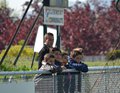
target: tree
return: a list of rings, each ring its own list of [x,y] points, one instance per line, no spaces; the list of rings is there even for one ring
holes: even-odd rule
[[[93,55],[104,54],[111,49],[115,48],[117,44],[118,44],[118,49],[120,45],[118,43],[119,42],[120,34],[120,25],[119,27],[120,21],[120,16],[119,12],[116,11],[115,6],[115,2],[112,2],[110,6],[102,6],[98,4],[101,2],[89,2],[91,0],[87,0],[89,1],[85,4],[78,2],[71,8],[65,10],[65,22],[64,26],[61,27],[61,40],[63,48],[63,49],[67,50],[68,49],[72,49],[76,47],[83,47],[85,51],[84,51],[86,55]],[[3,42],[0,44],[4,44],[4,47],[9,44],[10,41],[15,32],[18,25],[19,25],[20,19],[18,18],[14,21],[12,17],[10,17],[10,14],[11,12],[9,8],[2,8],[4,9],[0,10],[0,34],[0,42]],[[20,40],[24,40],[31,26],[37,15],[39,10],[41,7],[38,0],[35,0],[33,4],[32,3],[33,13],[28,17],[26,17],[23,23],[15,40],[14,39],[14,44],[17,44]],[[37,31],[38,28],[40,24],[43,24],[42,20],[43,20],[42,14],[40,18],[38,21],[35,26],[33,31],[28,41],[29,46],[30,45],[33,45],[34,43]],[[94,9],[91,7],[91,3],[93,4],[95,8]],[[25,3],[26,6],[29,3]]]
[[[1,7],[0,10],[0,51],[5,48],[6,42],[8,39],[9,41],[9,34],[12,32],[6,33],[6,29],[9,29],[9,26],[12,25],[13,25],[12,22],[11,18],[9,17],[10,13],[10,9],[9,9],[5,7]]]
[[[19,24],[21,19],[19,18],[15,18],[12,16],[11,15],[12,11],[13,13],[12,9],[11,9],[7,7],[4,7],[0,8],[0,45],[1,43],[0,48],[1,46],[0,50],[4,49],[6,45],[8,45],[14,34]],[[24,40],[26,37],[32,25],[34,20],[35,20],[37,13],[36,15],[32,15],[28,17],[25,18],[23,23],[19,30],[19,31],[13,43],[13,44],[17,44],[20,40]],[[28,42],[28,44],[33,45],[35,40],[36,32],[37,34],[37,29],[41,23],[41,17],[36,24],[33,30],[32,34],[29,39]]]
[[[68,11],[67,9],[65,12],[65,24],[62,28],[62,35],[61,33],[62,41],[62,45],[64,45],[64,47],[68,49],[68,46],[71,50],[72,49],[76,47],[83,47],[87,55],[105,54],[106,52],[106,51],[110,50],[110,49],[115,47],[118,40],[120,36],[119,35],[120,25],[119,27],[120,21],[120,15],[115,9],[114,3],[112,3],[110,7],[105,7],[97,5],[96,8],[97,9],[91,9],[90,4],[89,2],[83,6],[82,7],[77,4],[73,8]]]

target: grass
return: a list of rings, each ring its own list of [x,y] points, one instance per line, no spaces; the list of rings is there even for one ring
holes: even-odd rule
[[[22,69],[23,71],[27,69],[24,69],[24,67],[27,68],[25,67],[29,68],[26,70],[33,70],[37,70],[38,66],[38,61],[35,60],[34,63],[33,68],[31,69],[32,58],[19,58],[19,59],[16,65],[12,71],[16,70],[18,68],[22,68],[19,70],[21,71],[21,69]],[[89,62],[85,62],[85,65],[86,63],[89,67],[96,66],[120,66],[120,60],[117,60],[113,61],[103,61]],[[9,64],[8,68],[11,67],[11,64],[12,66],[15,58],[8,58],[6,59],[5,58],[5,62],[2,63],[5,64],[6,63],[6,60],[11,62],[13,63],[7,64],[8,66]],[[0,76],[0,79],[4,77],[2,76]]]
[[[116,60],[114,61],[103,61],[89,62],[83,62],[86,64],[90,67],[95,66],[120,66],[120,60]],[[32,59],[25,59],[23,60],[22,58],[21,62],[19,59],[17,66],[23,66],[24,65],[28,67],[31,67]],[[34,61],[33,70],[37,70],[38,65],[38,61]]]
[[[96,66],[120,66],[120,58],[119,60],[109,61],[102,61],[90,62],[85,62],[89,67]]]
[[[11,71],[12,70],[13,71],[20,70],[24,70],[22,71],[26,70],[37,70],[37,68],[38,62],[36,61],[34,61],[34,64],[32,69],[31,68],[32,58],[27,57],[25,58],[21,57],[23,58],[20,57],[17,62],[15,66],[13,65],[15,58],[14,57],[10,58],[12,57],[6,57],[3,62],[2,65],[5,71],[7,70],[7,69]]]
[[[22,57],[21,59],[21,56],[17,62],[16,66],[13,66],[13,64],[13,63],[15,59],[16,58],[5,58],[4,62],[5,60],[5,62],[2,63],[6,66],[4,67],[8,67],[6,68],[14,67],[10,70],[17,70],[15,69],[20,70],[37,70],[38,66],[38,61],[34,60],[33,68],[31,69],[32,58],[24,58]],[[111,61],[103,61],[89,62],[83,62],[86,64],[90,67],[95,66],[120,66],[120,58],[119,60]]]

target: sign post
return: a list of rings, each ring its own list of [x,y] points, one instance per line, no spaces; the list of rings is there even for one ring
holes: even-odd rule
[[[63,25],[64,25],[64,8],[48,7],[44,7],[44,24],[51,25],[56,25],[57,27],[57,40],[56,44],[59,49],[60,47],[60,26]]]
[[[48,7],[44,7],[44,24],[51,25],[64,25],[64,8]]]
[[[44,29],[45,27],[44,31],[44,35],[47,31],[46,32],[47,25],[54,25],[58,27],[56,27],[57,29],[57,43],[56,44],[59,49],[60,47],[60,26],[64,25],[64,8],[67,8],[68,6],[68,0],[43,0],[44,8]]]

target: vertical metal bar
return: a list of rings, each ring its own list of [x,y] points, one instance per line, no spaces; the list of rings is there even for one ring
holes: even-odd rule
[[[59,49],[60,49],[60,26],[58,26],[56,27],[57,31],[57,40],[56,44]]]
[[[31,69],[33,66],[35,57],[36,53],[37,52],[34,52],[32,61],[31,65]]]
[[[82,75],[80,71],[78,74],[78,89],[79,93],[81,93],[82,85]]]
[[[47,32],[47,24],[46,26],[44,23],[43,28],[44,36]]]
[[[28,39],[29,39],[29,35],[30,36],[33,29],[41,13],[43,8],[43,6],[42,6],[38,15],[37,16],[37,17],[33,23],[31,27],[29,32],[28,33],[26,38],[20,51],[19,52],[19,53],[16,58],[13,64],[14,65],[16,65],[17,61],[21,54],[24,48],[25,44],[26,44]]]
[[[53,74],[53,84],[54,82],[53,87],[53,93],[56,93],[56,84],[57,86],[56,81],[56,76],[57,75]]]
[[[15,38],[17,34],[18,33],[22,23],[23,23],[23,21],[28,11],[31,4],[33,0],[31,0],[22,18],[16,30],[16,31],[13,36],[4,54],[0,62],[0,65],[3,63],[4,59],[6,56]]]

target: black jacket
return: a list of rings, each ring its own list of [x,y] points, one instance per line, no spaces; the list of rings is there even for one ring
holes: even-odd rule
[[[38,58],[38,68],[39,70],[42,65],[42,60],[44,59],[44,55],[48,53],[49,53],[49,48],[45,43],[43,47],[41,50],[40,50]]]

